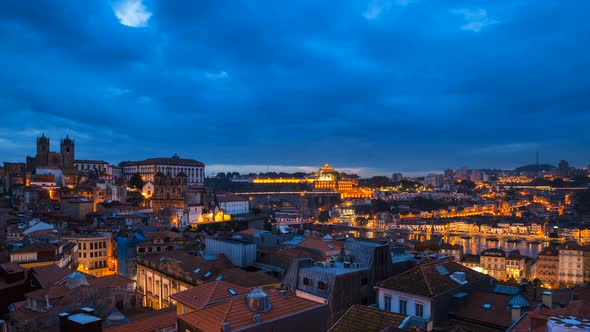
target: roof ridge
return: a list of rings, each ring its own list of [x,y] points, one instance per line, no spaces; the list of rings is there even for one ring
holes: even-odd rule
[[[222,324],[226,322],[228,317],[229,317],[229,313],[231,312],[231,308],[232,308],[234,300],[233,299],[226,302],[229,302],[229,304],[226,311],[224,317],[223,315],[223,319]]]

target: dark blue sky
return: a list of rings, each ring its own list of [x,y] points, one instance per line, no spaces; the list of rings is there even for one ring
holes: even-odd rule
[[[35,138],[43,132],[56,142],[67,133],[77,141],[77,158],[116,161],[177,154],[206,162],[209,171],[234,167],[221,165],[262,165],[239,168],[266,170],[268,165],[320,166],[327,161],[337,168],[360,170],[365,175],[398,171],[426,172],[451,167],[513,167],[533,162],[538,150],[542,161],[555,164],[562,158],[577,166],[590,164],[590,2],[586,0],[468,1],[392,0],[204,1],[140,0],[104,1],[0,1],[0,160],[23,161],[26,154],[33,154]]]

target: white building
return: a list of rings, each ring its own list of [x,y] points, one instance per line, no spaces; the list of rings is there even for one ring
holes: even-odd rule
[[[558,274],[558,282],[567,285],[584,284],[584,268],[583,264],[584,262],[583,256],[584,252],[584,248],[577,244],[573,243],[571,244],[566,244],[559,247],[559,254],[558,259],[559,263]]]
[[[249,213],[249,202],[246,198],[236,195],[229,193],[218,193],[216,196],[218,201],[219,207],[225,214],[229,214],[231,215]]]
[[[490,277],[470,269],[447,259],[423,263],[401,274],[377,283],[375,287],[377,294],[377,305],[380,310],[418,317],[422,319],[427,323],[438,326],[448,318],[448,306],[456,295],[471,291],[488,289]]]
[[[79,171],[88,171],[107,172],[107,171],[109,167],[109,163],[105,161],[95,160],[75,160],[74,163],[74,167]]]
[[[189,185],[196,184],[202,185],[204,180],[204,163],[191,159],[182,159],[176,154],[170,158],[152,158],[141,161],[127,161],[120,164],[125,179],[129,181],[133,174],[138,173],[141,175],[143,180],[153,182],[156,174],[160,173],[174,177],[181,173],[187,174],[187,181]]]

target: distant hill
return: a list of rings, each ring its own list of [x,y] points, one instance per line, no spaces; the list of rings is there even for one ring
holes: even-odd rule
[[[531,164],[533,165],[528,165],[519,167],[514,170],[516,172],[534,172],[541,171],[550,172],[556,169],[556,167],[552,165],[546,164],[541,164],[537,165],[535,164]]]

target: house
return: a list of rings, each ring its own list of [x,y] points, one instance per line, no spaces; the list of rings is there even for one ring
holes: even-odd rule
[[[419,317],[426,322],[433,322],[434,326],[439,326],[447,321],[449,311],[453,302],[453,296],[460,293],[486,289],[489,285],[491,278],[448,259],[425,262],[405,272],[376,284],[375,288],[377,292],[377,306],[381,310]]]
[[[297,331],[325,332],[328,328],[327,321],[328,309],[327,305],[299,297],[278,289],[269,289],[265,291],[257,288],[244,295],[234,297],[179,316],[177,321],[178,331],[195,332],[217,332],[222,331],[226,332],[237,331],[251,332],[258,331],[280,331],[284,332]]]
[[[463,248],[464,247],[459,244],[457,244],[453,245],[448,243],[443,243],[445,244],[441,245],[440,250],[441,254],[449,257],[456,261],[460,261],[462,259],[463,255]]]
[[[320,303],[324,303],[329,305],[329,320],[330,325],[337,321],[353,304],[360,304],[367,305],[372,292],[369,282],[369,269],[357,263],[334,261],[326,262],[314,261],[311,259],[299,259],[292,263],[283,281],[286,288],[293,294]]]
[[[484,272],[490,275],[494,278],[500,280],[504,280],[507,278],[506,267],[506,253],[504,250],[497,248],[489,248],[484,250],[480,254],[480,265]]]
[[[220,280],[246,287],[262,286],[280,284],[279,280],[262,271],[247,271],[234,266],[228,258],[223,255],[193,255],[184,251],[177,250],[169,252],[141,257],[137,257],[137,291],[144,296],[144,306],[160,309],[174,305],[170,297],[173,294],[214,281]]]
[[[141,303],[135,291],[135,281],[118,275],[113,275],[100,278],[90,278],[79,272],[74,272],[56,283],[46,288],[36,290],[25,294],[26,300],[14,304],[15,310],[11,312],[9,318],[12,323],[12,332],[50,330],[56,328],[59,323],[59,313],[70,312],[81,307],[92,307],[97,315],[105,315],[112,312],[114,308],[125,310],[138,307]]]

